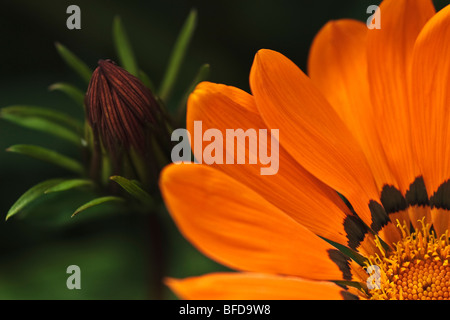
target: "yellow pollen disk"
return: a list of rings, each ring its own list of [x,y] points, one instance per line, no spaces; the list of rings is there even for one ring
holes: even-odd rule
[[[386,251],[378,240],[377,245],[383,256],[376,255],[369,257],[366,268],[368,272],[376,270],[369,279],[367,292],[370,299],[385,300],[401,299],[410,300],[450,300],[450,266],[449,262],[450,254],[449,235],[448,230],[438,239],[429,224],[425,225],[422,219],[422,229],[411,233],[405,224],[400,224],[397,220],[397,226],[402,234],[402,239],[394,244],[395,250]]]

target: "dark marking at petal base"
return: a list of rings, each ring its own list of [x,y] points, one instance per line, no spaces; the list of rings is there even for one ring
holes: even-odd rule
[[[359,300],[359,297],[347,291],[341,291],[340,293],[342,296],[344,300]]]
[[[329,249],[328,252],[329,257],[338,267],[343,274],[343,279],[346,280],[350,280],[352,279],[352,275],[350,270],[350,266],[349,264],[350,258],[348,257],[338,250],[334,249]]]
[[[440,185],[436,192],[430,197],[430,204],[431,208],[443,209],[450,210],[450,180],[446,181]]]
[[[422,175],[421,177],[417,177],[406,192],[405,197],[407,202],[409,206],[428,206],[429,204],[429,200],[426,188],[424,182]]]
[[[348,240],[348,245],[351,249],[356,250],[356,249],[364,239],[369,230],[359,217],[350,215],[348,215],[344,220],[344,229],[346,233],[346,236]]]
[[[377,202],[373,200],[372,199],[369,203],[369,208],[371,212],[372,218],[372,223],[370,227],[376,234],[379,231],[390,222],[390,220],[383,206]]]
[[[393,186],[389,185],[384,185],[382,189],[380,199],[383,206],[387,214],[395,213],[407,209],[407,204],[406,200],[398,189]]]
[[[356,213],[353,207],[347,198],[338,192],[336,192],[339,196],[344,202],[351,212],[356,215]]]

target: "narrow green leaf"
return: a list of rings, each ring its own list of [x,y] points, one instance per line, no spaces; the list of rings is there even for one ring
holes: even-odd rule
[[[152,198],[146,191],[142,189],[137,181],[131,180],[128,179],[121,176],[112,176],[109,178],[117,183],[126,191],[131,195],[145,204],[150,206],[153,205],[153,200]]]
[[[194,91],[195,87],[201,82],[206,80],[209,74],[210,70],[210,65],[208,64],[203,64],[198,71],[192,82],[184,94],[181,100],[177,110],[177,120],[180,121],[185,117],[186,105],[189,96],[192,91]]]
[[[354,250],[351,249],[343,245],[325,238],[321,236],[321,238],[329,243],[335,247],[340,251],[346,255],[351,258],[360,265],[362,266],[366,265],[367,260],[368,259],[363,256]]]
[[[83,174],[84,170],[83,166],[77,161],[71,158],[61,154],[57,152],[43,147],[32,145],[27,145],[22,144],[18,145],[14,145],[6,149],[7,151],[21,154],[25,155],[44,161],[48,162],[61,167],[65,169],[69,170],[78,174]]]
[[[106,202],[123,202],[126,200],[122,198],[114,196],[104,196],[106,197],[102,197],[94,199],[81,206],[77,209],[75,211],[72,215],[72,217],[73,217],[79,213],[88,209],[92,207],[97,206]]]
[[[170,58],[169,63],[162,81],[162,83],[159,91],[159,95],[163,101],[167,102],[179,72],[181,65],[186,53],[187,49],[195,30],[197,18],[197,11],[193,9],[190,13],[185,22],[175,43],[175,45]]]
[[[58,52],[63,59],[68,65],[70,67],[88,84],[90,80],[92,73],[91,69],[80,59],[73,53],[63,45],[59,43],[55,43],[56,48]]]
[[[28,205],[40,197],[43,196],[45,191],[55,185],[59,184],[59,183],[64,180],[60,179],[51,179],[40,183],[34,186],[24,193],[12,206],[9,210],[6,216],[6,220],[7,220],[14,215],[18,213],[22,210]]]
[[[61,83],[57,83],[50,85],[49,90],[53,91],[58,90],[64,93],[72,99],[79,105],[84,109],[84,97],[85,95],[80,89],[73,85],[68,83],[64,83],[60,82]]]
[[[21,117],[39,117],[47,119],[69,127],[77,132],[83,132],[83,123],[67,114],[53,109],[38,106],[26,105],[14,105],[6,107],[0,109],[0,117],[7,119],[9,115]]]
[[[84,179],[67,179],[69,180],[65,180],[58,184],[51,187],[44,192],[45,194],[70,190],[76,188],[84,186],[93,186],[94,184],[92,180]]]
[[[9,121],[21,126],[31,129],[47,133],[53,135],[57,137],[71,142],[80,147],[84,143],[82,137],[77,133],[63,126],[45,118],[40,117],[28,116],[24,117],[16,114],[6,114],[2,113],[2,118]]]
[[[113,22],[113,37],[117,53],[119,57],[121,64],[127,71],[136,76],[139,76],[139,71],[133,51],[124,27],[119,16],[116,16]]]

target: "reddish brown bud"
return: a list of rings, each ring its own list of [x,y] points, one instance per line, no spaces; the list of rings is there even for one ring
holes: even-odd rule
[[[85,99],[87,118],[92,128],[96,138],[100,137],[102,142],[110,152],[115,153],[119,150],[133,148],[143,153],[146,147],[147,134],[146,133],[149,127],[156,126],[158,122],[159,106],[151,92],[139,79],[120,67],[110,60],[100,60],[93,74],[89,84]]]

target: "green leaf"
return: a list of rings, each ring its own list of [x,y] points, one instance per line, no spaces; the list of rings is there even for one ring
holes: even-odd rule
[[[0,117],[9,120],[10,115],[13,119],[13,123],[17,117],[28,118],[26,117],[37,118],[43,118],[69,127],[75,131],[81,133],[83,132],[83,123],[76,119],[62,112],[47,108],[38,106],[26,105],[13,105],[0,109]]]
[[[162,81],[162,83],[159,91],[159,95],[163,101],[167,102],[177,77],[183,60],[187,51],[187,49],[192,37],[196,26],[197,16],[197,11],[193,9],[190,13],[183,26],[177,39],[169,61],[169,63]]]
[[[88,84],[90,80],[92,74],[92,70],[80,59],[68,49],[66,47],[59,43],[55,43],[56,48],[58,52],[62,58],[67,64],[70,67]]]
[[[51,179],[40,183],[34,186],[24,193],[12,206],[9,210],[6,216],[6,220],[7,220],[14,215],[18,213],[22,210],[28,205],[40,197],[44,195],[44,191],[60,183],[63,179]]]
[[[185,117],[186,105],[188,98],[191,92],[194,91],[195,87],[201,82],[207,79],[208,76],[210,71],[210,65],[208,64],[203,64],[198,71],[195,77],[180,101],[180,104],[177,110],[177,119],[178,121],[182,121]]]
[[[81,206],[77,209],[75,211],[72,215],[72,217],[73,217],[79,213],[88,209],[92,207],[97,206],[106,202],[123,202],[126,200],[122,198],[114,196],[104,196],[106,197],[102,197],[94,199]]]
[[[91,180],[85,179],[67,179],[69,180],[65,180],[58,184],[53,186],[45,191],[44,193],[46,194],[56,192],[66,191],[72,189],[84,186],[93,186],[94,184],[95,183]]]
[[[68,83],[64,83],[60,82],[61,83],[57,83],[50,85],[49,90],[53,91],[58,90],[64,93],[70,97],[72,99],[79,105],[84,109],[84,98],[85,94],[78,88],[75,86]]]
[[[19,125],[27,128],[39,131],[56,136],[57,137],[73,143],[77,146],[81,146],[85,143],[81,136],[75,132],[61,125],[47,119],[39,117],[24,117],[11,114],[6,115],[2,115],[2,118]]]
[[[126,191],[131,195],[142,202],[143,203],[149,206],[153,206],[153,200],[151,196],[144,190],[142,189],[137,181],[131,180],[128,179],[121,176],[112,176],[109,178],[117,183]]]
[[[83,174],[84,170],[83,166],[77,161],[71,158],[49,149],[38,146],[32,145],[28,145],[21,144],[17,145],[14,145],[6,149],[7,151],[21,154],[25,155],[44,161],[57,165],[65,169],[69,170],[78,174]]]
[[[139,76],[139,69],[137,65],[135,57],[124,27],[121,21],[120,17],[116,16],[113,22],[113,37],[117,53],[119,57],[121,64],[127,71],[136,76]]]

